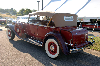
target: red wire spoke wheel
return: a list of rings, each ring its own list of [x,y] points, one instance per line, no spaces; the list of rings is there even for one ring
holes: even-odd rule
[[[54,58],[58,57],[59,53],[59,46],[57,40],[53,38],[49,38],[46,42],[45,45],[45,49],[47,54],[50,58]]]
[[[48,45],[48,51],[51,53],[49,54],[55,55],[57,52],[57,45],[53,42],[49,42]]]
[[[12,40],[13,38],[14,40],[15,35],[13,31],[11,29],[7,28],[7,31],[6,31],[8,39]]]

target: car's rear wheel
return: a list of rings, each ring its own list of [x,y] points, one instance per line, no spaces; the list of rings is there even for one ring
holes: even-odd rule
[[[53,38],[49,38],[46,42],[45,44],[45,48],[47,55],[51,58],[57,58],[59,54],[59,50],[60,52],[59,48],[60,50],[57,40]]]
[[[7,27],[7,31],[6,31],[8,39],[11,40],[13,40],[15,36],[14,32],[10,29],[8,28]]]

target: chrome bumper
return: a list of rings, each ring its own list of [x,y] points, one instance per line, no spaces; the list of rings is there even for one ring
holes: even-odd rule
[[[74,53],[78,52],[83,51],[84,48],[79,48],[73,49],[75,48],[71,49],[70,48],[70,53]]]

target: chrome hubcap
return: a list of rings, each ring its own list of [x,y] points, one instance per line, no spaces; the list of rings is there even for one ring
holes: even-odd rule
[[[54,46],[52,44],[50,47],[51,52],[52,51],[54,51]]]

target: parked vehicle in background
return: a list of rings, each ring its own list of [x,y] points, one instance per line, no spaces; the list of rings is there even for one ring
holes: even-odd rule
[[[89,23],[87,24],[82,24],[82,27],[88,29],[99,30],[100,30],[100,25],[97,24],[99,23]]]
[[[1,18],[0,20],[0,24],[6,24],[6,19]]]
[[[83,28],[96,30],[100,30],[100,17],[78,17],[77,20],[77,26]]]
[[[28,21],[29,15],[24,15],[26,16],[17,16],[17,22],[21,22],[19,23],[23,22],[27,23]],[[35,20],[36,18],[36,16],[32,16],[32,18],[31,16],[29,20]]]
[[[12,18],[8,18],[10,19],[7,19],[7,23],[11,23],[13,19]]]
[[[32,13],[29,13],[29,15],[28,22],[18,22],[14,24],[16,25],[8,25],[6,26],[7,30],[7,35],[10,40],[14,39],[15,35],[19,38],[23,40],[39,46],[45,47],[45,50],[47,54],[50,58],[55,58],[59,56],[62,49],[62,52],[66,55],[70,54],[71,53],[79,51],[86,47],[90,45],[94,45],[92,44],[95,42],[92,37],[91,39],[91,43],[89,40],[88,42],[88,31],[86,29],[78,28],[77,27],[77,15],[75,14],[63,13],[47,12],[36,12]],[[31,16],[33,16],[36,15],[37,17],[33,19],[30,20]]]

